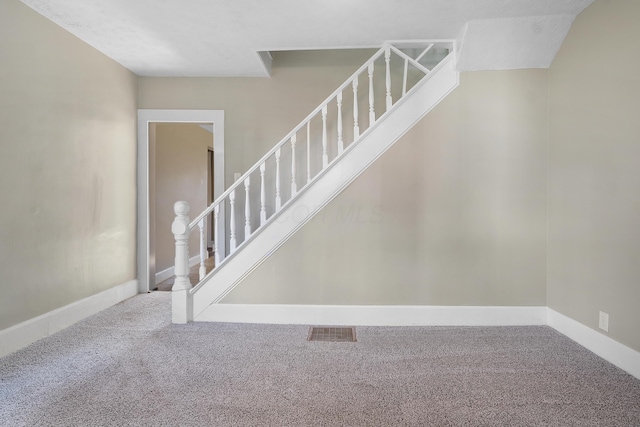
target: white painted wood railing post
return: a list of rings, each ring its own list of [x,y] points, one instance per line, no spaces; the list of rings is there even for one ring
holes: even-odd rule
[[[250,193],[250,177],[247,177],[244,182],[245,192],[245,233],[244,242],[250,237],[251,233],[251,224]]]
[[[310,134],[311,136],[310,127],[310,119],[307,123],[306,127],[307,147],[307,183],[311,181],[311,143]]]
[[[216,205],[214,209],[214,259],[216,268],[218,267],[224,254],[220,254],[219,233],[219,219],[220,205]]]
[[[391,53],[391,49],[389,45],[385,49],[385,53],[386,75],[386,111],[390,110],[392,106],[391,85],[390,61]]]
[[[230,253],[234,252],[237,246],[236,231],[235,205],[236,194],[235,193],[235,188],[229,193],[230,207]]]
[[[409,64],[408,59],[405,59],[404,64],[403,84],[402,91],[402,97],[404,97],[406,93],[407,86],[408,72],[408,66]]]
[[[376,119],[375,117],[374,104],[374,84],[373,80],[374,66],[373,62],[368,66],[369,88],[369,126],[373,125]]]
[[[358,122],[358,93],[357,95],[358,87],[358,76],[353,81],[353,86],[354,102],[353,106],[354,124],[354,133],[353,137],[354,141],[358,138],[360,134]]]
[[[206,237],[205,220],[204,218],[200,220],[199,225],[200,241],[200,259],[199,276],[199,280],[202,280],[206,274],[206,270],[205,261],[208,257]]]
[[[338,111],[337,124],[338,151],[339,156],[344,150],[343,134],[342,111],[342,100],[343,96],[342,91],[337,94],[337,107]]]
[[[266,194],[265,181],[266,163],[262,163],[260,166],[261,185],[260,200],[260,224],[261,226],[265,224],[267,220],[266,207]]]
[[[276,167],[275,190],[275,196],[276,212],[280,210],[282,203],[280,185],[281,178],[280,177],[280,166],[281,150],[282,149],[278,148],[275,153]]]
[[[322,151],[323,171],[328,165],[328,160],[327,137],[327,106],[325,105],[322,109],[322,121],[323,125],[322,132]]]
[[[171,227],[175,240],[175,262],[174,271],[176,276],[172,290],[172,323],[186,323],[193,320],[193,314],[192,297],[189,291],[192,287],[189,278],[189,253],[188,249],[189,243],[189,215],[190,207],[188,203],[184,201],[179,201],[174,204],[174,211],[176,216]]]
[[[291,138],[292,157],[291,164],[291,199],[295,196],[297,192],[296,173],[296,142],[297,138],[295,133]]]

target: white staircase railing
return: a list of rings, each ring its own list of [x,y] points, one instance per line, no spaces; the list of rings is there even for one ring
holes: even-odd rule
[[[430,73],[439,62],[452,52],[451,42],[428,43],[420,49],[410,48],[406,52],[394,46],[386,45],[377,52],[333,93],[209,206],[193,220],[189,221],[189,205],[185,202],[177,202],[174,207],[176,217],[171,227],[176,240],[175,281],[173,287],[174,323],[182,323],[191,320],[186,313],[191,313],[189,293],[192,293],[248,243],[256,233],[271,222],[282,210],[338,160],[350,147],[356,144],[363,133],[390,112],[399,100],[409,95],[422,79]],[[188,245],[190,234],[198,227],[200,239],[199,283],[193,290],[189,278],[189,262]],[[207,273],[205,260],[209,257],[206,241],[208,223],[213,224],[214,238],[214,269]],[[220,224],[221,211],[228,212],[228,224]],[[228,253],[222,253],[221,239],[228,239]],[[369,112],[361,118],[360,111],[364,109]],[[368,89],[360,90],[361,83]]]

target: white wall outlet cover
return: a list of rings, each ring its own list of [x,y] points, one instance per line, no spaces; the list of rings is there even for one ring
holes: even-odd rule
[[[605,331],[606,332],[608,332],[609,316],[607,313],[600,311],[599,314],[599,328]]]

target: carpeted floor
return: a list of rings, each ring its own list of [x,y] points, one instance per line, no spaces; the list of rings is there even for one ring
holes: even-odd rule
[[[0,426],[406,426],[640,426],[640,382],[548,327],[357,327],[357,343],[306,342],[309,327],[227,324],[170,325],[170,294],[159,292],[137,296],[0,360]]]

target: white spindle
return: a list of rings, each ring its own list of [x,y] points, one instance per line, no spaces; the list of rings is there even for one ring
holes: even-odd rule
[[[311,149],[310,128],[310,119],[307,123],[306,129],[307,151],[307,183],[311,181]]]
[[[233,253],[235,250],[237,245],[236,232],[235,204],[235,200],[236,196],[235,192],[235,188],[229,193],[230,209],[230,253]]]
[[[386,110],[388,111],[392,107],[391,84],[390,61],[391,54],[391,50],[388,45],[385,50],[386,75]]]
[[[323,169],[328,166],[328,160],[327,137],[327,106],[325,105],[322,109],[322,121],[323,125],[322,134],[322,149]]]
[[[354,125],[354,141],[358,138],[360,134],[358,122],[358,97],[357,93],[358,87],[358,77],[356,77],[353,81],[354,105],[353,103]]]
[[[206,245],[206,235],[205,222],[204,217],[198,224],[199,228],[200,238],[200,259],[199,276],[199,280],[202,280],[206,274],[206,270],[205,261],[208,257],[208,253]]]
[[[337,127],[338,149],[338,154],[341,154],[344,149],[343,135],[342,111],[342,91],[340,91],[337,96],[337,110],[338,108]]]
[[[296,133],[291,138],[292,157],[291,166],[291,197],[294,197],[297,192],[296,173],[296,151],[295,153],[296,145]]]
[[[374,100],[374,85],[373,80],[374,66],[373,62],[368,66],[369,88],[369,126],[373,125],[375,121]]]
[[[260,224],[261,226],[265,224],[267,219],[266,210],[266,196],[265,181],[266,163],[262,163],[260,166],[261,184],[261,190],[260,195],[261,199],[260,216]]]
[[[224,254],[220,254],[219,237],[219,216],[220,206],[219,204],[214,207],[214,254],[215,268],[219,265],[221,261],[221,255],[223,256]]]
[[[275,195],[276,212],[280,210],[282,204],[281,202],[280,179],[280,166],[281,150],[282,149],[278,148],[275,153],[276,166]]]
[[[408,59],[405,59],[404,64],[403,86],[402,89],[402,96],[404,97],[406,93],[407,85],[408,72],[408,68],[409,62],[408,64]]]
[[[244,242],[250,237],[251,233],[251,220],[250,197],[250,177],[247,177],[244,182],[245,192],[245,233]]]

